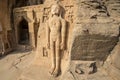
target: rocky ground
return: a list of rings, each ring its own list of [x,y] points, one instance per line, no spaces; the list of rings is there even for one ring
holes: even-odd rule
[[[17,78],[21,75],[25,68],[29,66],[32,62],[34,58],[34,54],[31,53],[33,52],[23,52],[13,51],[15,52],[11,52],[11,54],[9,54],[0,58],[0,80],[17,80]]]
[[[53,78],[50,74],[49,76],[49,67],[44,66],[40,65],[33,64],[33,62],[35,58],[35,53],[33,52],[21,52],[15,51],[10,54],[5,56],[0,59],[0,80],[114,80],[103,70],[102,69],[98,70],[98,72],[94,74],[88,75],[87,76],[85,75],[76,74],[74,71],[70,70],[66,71],[63,75],[57,78]],[[65,65],[64,63],[63,66]]]

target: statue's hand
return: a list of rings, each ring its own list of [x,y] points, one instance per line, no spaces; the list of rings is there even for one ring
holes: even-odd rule
[[[60,46],[61,50],[64,50],[65,48],[65,44],[63,43],[62,42]]]
[[[50,43],[48,42],[46,46],[49,50],[50,47]]]

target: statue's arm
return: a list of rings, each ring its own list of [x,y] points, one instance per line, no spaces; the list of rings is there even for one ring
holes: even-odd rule
[[[46,43],[48,48],[49,48],[50,42],[50,29],[47,21],[46,26]]]
[[[66,34],[66,25],[67,27],[66,22],[63,18],[61,22],[62,24],[62,31],[61,29],[62,33],[61,31],[62,35],[62,43],[61,43],[64,48],[65,46]]]

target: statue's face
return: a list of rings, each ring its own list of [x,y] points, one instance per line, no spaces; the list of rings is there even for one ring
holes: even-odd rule
[[[60,6],[58,5],[53,5],[51,8],[51,13],[54,15],[59,15],[60,11]]]

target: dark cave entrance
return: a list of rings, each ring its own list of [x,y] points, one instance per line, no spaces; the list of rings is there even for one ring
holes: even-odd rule
[[[18,43],[22,45],[29,45],[30,42],[29,37],[29,33],[28,22],[23,18],[21,22],[19,23],[18,30],[18,36],[19,40],[18,38]]]

